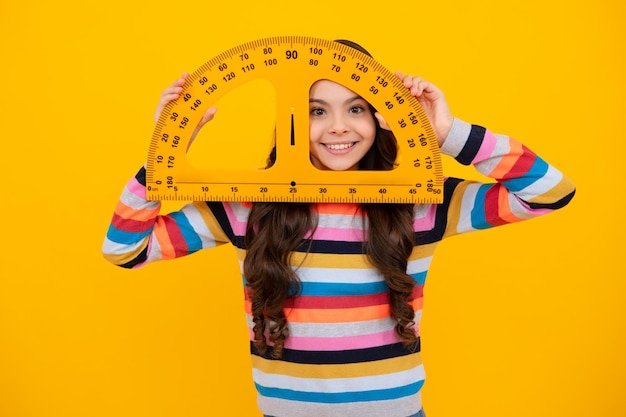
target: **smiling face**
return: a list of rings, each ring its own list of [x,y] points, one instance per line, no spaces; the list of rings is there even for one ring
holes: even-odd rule
[[[345,170],[356,169],[359,162],[372,146],[376,135],[376,123],[367,101],[349,89],[329,80],[320,80],[313,84],[310,90],[309,99],[310,133],[310,151],[311,161],[316,168],[324,170]]]

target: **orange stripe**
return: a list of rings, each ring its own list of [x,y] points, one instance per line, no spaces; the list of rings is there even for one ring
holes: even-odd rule
[[[421,311],[423,308],[423,297],[420,297],[412,301],[414,311]]]
[[[342,204],[334,204],[330,203],[326,204],[321,203],[314,206],[318,213],[323,214],[329,214],[352,215],[361,215],[360,205],[356,204],[348,204],[350,203]]]
[[[125,219],[130,219],[140,221],[145,221],[150,220],[156,217],[159,211],[159,208],[153,209],[142,209],[140,210],[134,209],[126,205],[122,201],[118,201],[115,209],[115,213],[119,216]]]
[[[162,219],[158,218],[156,222],[153,233],[154,237],[158,241],[162,255],[162,259],[175,259],[175,250],[170,239],[165,226]]]
[[[515,164],[523,153],[523,148],[521,143],[509,138],[510,152],[506,155],[502,157],[500,161],[488,175],[490,178],[500,179],[505,177]]]
[[[285,309],[285,313],[289,322],[310,323],[335,323],[374,320],[390,317],[390,312],[389,305],[378,305],[376,306],[342,309]],[[249,300],[245,300],[245,310],[247,314],[251,315],[251,304]]]
[[[341,309],[295,309],[285,308],[285,312],[288,322],[299,323],[345,323],[359,321],[377,320],[390,317],[390,306],[387,304],[373,306]],[[412,301],[414,311],[420,311],[423,307],[423,296]],[[251,302],[247,298],[244,303],[245,305],[245,312],[251,316]]]
[[[389,305],[376,305],[378,306],[363,307],[339,310],[335,309],[285,309],[285,313],[288,321],[293,322],[318,323],[337,323],[361,321],[376,320],[386,318],[390,316],[390,310]]]
[[[505,187],[500,187],[498,195],[498,217],[507,222],[511,223],[523,220],[514,214],[511,210],[509,199],[509,194]]]

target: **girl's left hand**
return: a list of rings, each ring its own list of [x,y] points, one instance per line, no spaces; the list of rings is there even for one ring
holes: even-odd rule
[[[424,110],[435,132],[440,148],[451,129],[454,118],[445,99],[443,92],[433,84],[425,80],[418,76],[403,75],[401,71],[397,71],[395,75],[403,81],[405,87],[409,89],[411,93],[418,101]]]

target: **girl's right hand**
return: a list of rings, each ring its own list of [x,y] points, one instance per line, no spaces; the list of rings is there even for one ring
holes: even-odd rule
[[[172,101],[178,99],[183,89],[183,86],[190,73],[184,72],[180,78],[176,80],[162,92],[159,102],[154,115],[154,121],[157,122],[165,106]],[[195,129],[189,141],[189,147],[200,130],[205,124],[213,119],[217,109],[216,107],[210,107],[205,113]]]

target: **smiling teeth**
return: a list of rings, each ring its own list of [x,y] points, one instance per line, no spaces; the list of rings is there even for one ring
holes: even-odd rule
[[[347,144],[326,144],[325,146],[330,149],[333,150],[344,150],[354,146],[354,143],[351,143]]]

